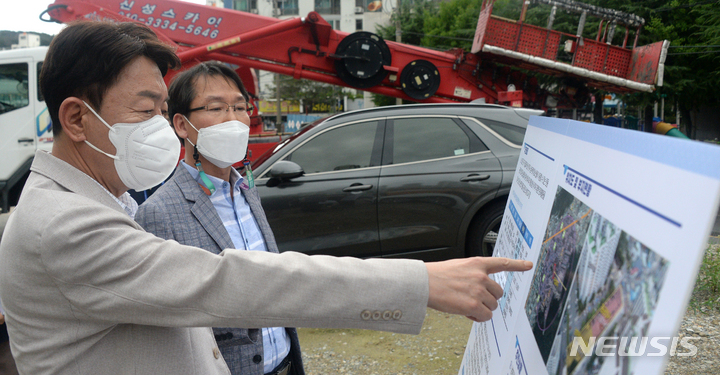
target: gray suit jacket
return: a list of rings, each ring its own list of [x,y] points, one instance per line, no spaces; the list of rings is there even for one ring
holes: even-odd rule
[[[98,183],[72,166],[44,152],[38,152],[19,202],[6,227],[0,246],[0,296],[5,310],[11,347],[21,374],[33,375],[56,374],[60,375],[187,374],[229,374],[210,329],[193,327],[261,327],[288,326],[373,329],[404,333],[419,333],[425,313],[428,296],[427,272],[423,263],[409,260],[365,260],[305,255],[293,252],[279,254],[228,249],[219,254],[161,239],[142,230]]]
[[[136,222],[148,232],[162,238],[175,240],[182,244],[202,248],[218,255],[223,249],[235,247],[209,197],[202,190],[183,165],[179,165],[172,177],[141,205],[135,217]],[[216,340],[225,360],[233,375],[264,375],[263,342],[260,330],[256,329],[228,328],[213,328]],[[278,253],[278,249],[272,232],[263,211],[256,189],[248,189],[242,188],[242,192],[263,235],[268,251]],[[286,328],[291,344],[290,356],[294,375],[304,375],[299,343],[296,330],[292,328]]]

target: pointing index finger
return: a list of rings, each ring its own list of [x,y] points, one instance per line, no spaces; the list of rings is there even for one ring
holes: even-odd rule
[[[485,262],[485,270],[488,274],[500,272],[505,271],[528,271],[533,267],[533,263],[529,261],[524,260],[504,258],[498,257],[494,257],[490,258],[484,258]]]

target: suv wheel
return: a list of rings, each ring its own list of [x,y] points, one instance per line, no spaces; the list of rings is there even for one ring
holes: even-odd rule
[[[506,201],[502,201],[494,202],[483,208],[481,213],[474,218],[469,227],[466,242],[466,252],[468,256],[492,256],[497,239],[506,204]]]

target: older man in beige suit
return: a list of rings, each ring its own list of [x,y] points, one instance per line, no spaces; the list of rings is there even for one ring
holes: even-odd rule
[[[43,66],[41,86],[53,122],[55,137],[52,153],[37,153],[21,199],[5,230],[0,247],[0,296],[5,310],[12,351],[21,374],[117,375],[122,374],[230,374],[209,327],[251,327],[284,326],[364,328],[404,333],[419,333],[427,306],[482,321],[490,318],[503,291],[487,274],[502,271],[525,271],[533,266],[528,261],[474,258],[427,264],[409,260],[363,260],[298,254],[226,250],[219,254],[163,240],[145,232],[131,218],[137,206],[126,193],[129,188],[144,189],[163,180],[175,166],[180,145],[161,113],[168,92],[161,76],[178,64],[177,57],[147,28],[138,24],[85,23],[71,24],[54,38]]]

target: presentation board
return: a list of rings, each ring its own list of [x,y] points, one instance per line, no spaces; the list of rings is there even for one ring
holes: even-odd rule
[[[569,120],[544,117],[532,117],[527,130],[493,256],[532,260],[535,268],[525,273],[499,273],[492,276],[505,290],[491,321],[472,324],[459,375],[597,374],[661,374],[669,355],[690,356],[697,352],[691,337],[678,338],[677,332],[691,294],[720,202],[720,147],[705,143]]]

